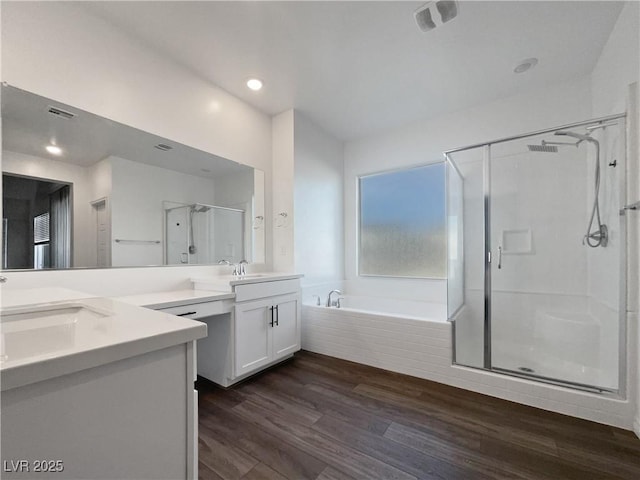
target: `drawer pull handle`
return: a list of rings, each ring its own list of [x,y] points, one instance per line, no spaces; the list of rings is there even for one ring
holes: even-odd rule
[[[274,308],[273,306],[269,307],[269,308],[271,312],[271,317],[270,326],[273,327],[274,327]]]
[[[196,310],[191,312],[187,312],[178,314],[175,315],[178,316],[185,316],[197,314]]]

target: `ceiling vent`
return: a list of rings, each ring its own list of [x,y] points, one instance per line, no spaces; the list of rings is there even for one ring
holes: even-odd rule
[[[66,119],[68,120],[73,118],[77,115],[75,114],[53,106],[49,106],[48,109],[48,113],[49,113],[57,117]]]
[[[170,146],[165,144],[157,144],[159,145],[155,145],[155,148],[160,150],[163,151],[168,151],[172,149],[173,147]]]
[[[454,0],[437,0],[426,4],[419,8],[414,14],[415,19],[420,29],[425,32],[432,30],[439,26],[452,20],[458,15],[458,2]]]

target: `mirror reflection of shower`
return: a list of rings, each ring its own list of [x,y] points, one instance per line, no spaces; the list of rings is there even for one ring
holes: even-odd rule
[[[164,201],[165,239],[164,263],[169,265],[182,264],[206,264],[217,261],[221,258],[227,258],[234,262],[246,259],[247,231],[252,232],[245,224],[247,220],[245,209],[219,206],[201,203],[181,203],[170,201]]]
[[[606,225],[602,223],[600,213],[600,205],[599,200],[601,177],[600,142],[591,137],[592,132],[598,129],[603,129],[617,123],[607,123],[586,127],[587,133],[583,134],[578,133],[567,130],[561,130],[554,132],[554,135],[568,137],[576,139],[576,142],[562,142],[542,140],[540,145],[527,145],[528,149],[535,152],[558,153],[558,147],[571,146],[578,148],[580,144],[586,141],[595,147],[594,189],[594,197],[586,233],[583,238],[582,244],[593,248],[600,247],[606,247],[609,239],[608,229]],[[615,163],[610,165],[615,167]]]

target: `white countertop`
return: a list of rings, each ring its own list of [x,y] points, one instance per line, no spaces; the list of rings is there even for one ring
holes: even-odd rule
[[[181,290],[125,296],[116,297],[113,299],[123,302],[134,305],[157,309],[183,306],[191,304],[231,299],[235,299],[235,293],[225,292],[197,290],[189,289],[191,290]]]
[[[114,299],[93,297],[84,293],[58,288],[6,290],[2,292],[2,322],[0,328],[2,339],[2,360],[0,364],[2,391],[109,363],[205,337],[207,332],[206,324],[121,302]],[[87,319],[75,320],[6,320],[6,316],[24,310],[43,309],[57,309],[66,304],[76,309],[83,308],[87,315]],[[32,339],[42,341],[42,347],[34,350]]]
[[[227,292],[232,291],[234,286],[239,285],[261,283],[302,278],[305,275],[292,273],[256,273],[242,276],[230,275],[191,278],[191,282],[194,284],[194,288],[202,290],[226,291]]]
[[[88,294],[64,288],[51,287],[47,288],[11,289],[1,289],[0,305],[3,309],[13,307],[53,302],[91,298],[95,298],[95,295]]]

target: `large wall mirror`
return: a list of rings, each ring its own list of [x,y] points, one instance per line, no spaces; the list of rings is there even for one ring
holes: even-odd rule
[[[2,232],[2,269],[49,269],[146,266],[151,265],[214,264],[222,260],[237,262],[245,259],[252,263],[265,263],[264,172],[109,120],[62,103],[6,85],[2,87],[2,171],[3,175]]]

